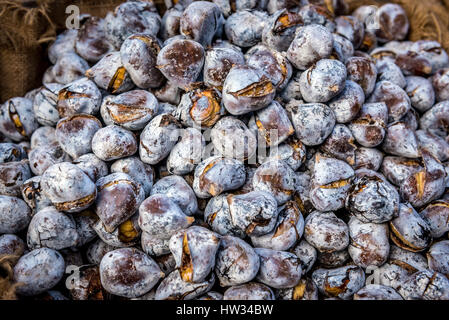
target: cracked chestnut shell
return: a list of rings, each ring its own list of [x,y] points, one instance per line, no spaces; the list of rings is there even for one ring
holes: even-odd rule
[[[398,215],[400,199],[397,191],[380,173],[366,169],[360,169],[355,172],[356,177],[346,199],[346,207],[350,213],[363,222],[368,223],[383,223],[391,220]]]
[[[329,106],[334,112],[337,122],[342,123],[346,123],[352,120],[357,116],[365,101],[365,95],[361,87],[356,83],[350,80],[346,80],[345,87],[341,93],[330,101],[329,102]]]
[[[134,85],[129,74],[121,61],[120,51],[115,51],[109,53],[104,56],[93,66],[85,72],[85,76],[94,82],[100,88],[114,94],[119,94],[130,90]]]
[[[221,240],[217,253],[215,267],[215,272],[222,288],[223,287],[244,284],[254,279],[258,272],[260,265],[260,261],[259,257],[253,248],[246,242],[236,237],[228,236],[223,236]]]
[[[39,126],[35,118],[33,110],[33,102],[29,99],[20,97],[16,97],[8,100],[0,106],[0,132],[6,137],[14,141],[19,141],[28,140],[32,134]]]
[[[231,68],[224,83],[222,92],[223,96],[223,103],[227,111],[235,116],[244,114],[261,109],[267,106],[273,99],[275,97],[276,89],[268,77],[265,76],[261,70],[245,65],[238,65]]]
[[[154,95],[144,90],[132,90],[116,96],[109,96],[103,100],[100,111],[101,111],[101,115],[105,123],[109,125],[115,124],[129,130],[138,130],[143,129],[148,122],[158,113],[159,107],[159,103]]]
[[[278,289],[288,288],[296,286],[301,278],[302,272],[301,263],[297,256],[289,252],[273,250],[264,248],[256,248],[255,251],[260,257],[260,269],[255,279],[271,287]]]
[[[234,286],[229,287],[224,293],[223,300],[275,300],[275,296],[272,290],[267,286],[261,283],[255,282],[250,282],[245,284]]]
[[[299,27],[303,25],[302,17],[296,12],[285,8],[275,12],[270,18],[264,28],[262,34],[262,41],[270,47],[276,50],[283,51],[287,51],[289,47],[291,42],[294,40],[296,32]]]
[[[432,237],[437,238],[441,237],[445,233],[449,231],[449,200],[436,200],[427,205],[420,213],[420,214],[428,224],[430,228],[430,233]]]
[[[133,180],[130,176],[124,173],[113,173],[99,179],[96,183],[98,191],[97,198],[95,205],[95,211],[101,220],[107,232],[112,232],[122,223],[130,218],[137,210],[145,197],[145,193],[141,185]]]
[[[25,229],[28,225],[31,219],[32,214],[30,209],[27,205],[22,199],[10,196],[0,195],[0,233],[5,234],[12,234],[17,233]]]
[[[239,188],[245,183],[246,177],[246,172],[244,164],[240,161],[235,159],[220,157],[222,156],[214,156],[206,159],[197,165],[194,175],[193,188],[198,198],[207,198],[218,195],[221,193]]]
[[[413,252],[419,252],[424,250],[429,246],[431,239],[429,225],[413,208],[410,204],[400,204],[399,213],[396,218],[390,221],[390,237],[393,242],[394,243],[401,248]]]
[[[59,117],[69,117],[81,113],[92,115],[98,113],[102,98],[101,92],[97,87],[94,82],[86,78],[81,79],[71,83],[59,90],[58,95],[57,109],[59,113]]]
[[[30,249],[35,249],[37,248],[46,247],[57,250],[76,246],[78,244],[79,238],[75,222],[72,217],[58,211],[53,207],[47,207],[35,214],[31,220],[28,227],[27,238],[27,244]]]
[[[345,300],[349,299],[365,285],[365,273],[361,267],[351,265],[333,269],[318,269],[313,272],[312,278],[321,293],[327,297],[337,297]]]
[[[215,283],[215,276],[212,272],[209,277],[204,280],[204,281],[196,283],[184,281],[181,277],[181,273],[179,269],[175,269],[162,280],[156,290],[155,297],[156,300],[191,300],[196,298],[202,295],[211,290],[211,289]]]
[[[30,170],[28,158],[24,160],[4,163],[0,163],[0,195],[13,196],[17,196],[17,197],[21,195],[21,187],[23,183],[27,180],[33,176]]]
[[[205,281],[215,265],[215,259],[216,253],[220,244],[220,236],[214,232],[199,226],[192,226],[190,228],[176,232],[170,239],[169,246],[176,262],[176,267],[179,268],[180,275],[183,281],[196,283]]]
[[[57,210],[68,212],[79,212],[87,208],[95,201],[97,194],[96,186],[84,172],[75,165],[67,162],[62,162],[49,167],[42,176],[41,181],[41,187],[45,194],[50,200]]]
[[[429,270],[423,270],[415,273],[405,280],[398,291],[405,300],[449,300],[449,279],[442,274],[437,272],[433,272]]]
[[[375,87],[378,73],[376,66],[371,59],[363,57],[358,57],[354,56],[347,59],[346,64],[347,71],[349,79],[355,82],[360,85],[364,92],[367,97],[372,93]]]

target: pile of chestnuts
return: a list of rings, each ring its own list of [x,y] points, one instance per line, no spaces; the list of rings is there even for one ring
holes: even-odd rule
[[[82,15],[80,28],[63,31],[47,51],[52,65],[43,76],[43,85],[21,97],[12,98],[0,106],[0,254],[17,256],[13,272],[19,299],[84,300],[137,299],[202,299],[206,300],[273,299],[301,300],[334,299],[356,300],[449,299],[449,57],[440,44],[432,40],[406,41],[410,26],[405,12],[399,5],[361,6],[351,14],[343,0],[262,0],[165,1],[168,9],[161,17],[152,1],[125,1],[104,18]]]

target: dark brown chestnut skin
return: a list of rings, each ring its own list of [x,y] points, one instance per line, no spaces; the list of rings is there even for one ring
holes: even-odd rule
[[[203,47],[197,42],[190,40],[176,39],[171,41],[165,46],[162,48],[157,57],[157,67],[170,82],[180,88],[188,88],[198,77],[202,69],[204,62],[204,55],[205,55]]]
[[[346,67],[349,79],[355,82],[361,86],[364,92],[367,97],[372,93],[375,87],[377,76],[377,70],[376,66],[370,59],[362,57],[354,57],[349,58],[346,62]]]
[[[112,232],[122,223],[132,216],[137,210],[145,197],[145,193],[141,185],[136,182],[128,175],[124,173],[114,173],[99,179],[96,184],[98,190],[97,199],[95,205],[95,210],[102,222],[107,232]]]
[[[384,102],[387,106],[389,111],[388,122],[396,121],[400,120],[411,108],[411,104],[410,99],[405,91],[395,84],[389,81],[382,81],[377,83],[374,91],[371,96],[368,100],[368,102]]]
[[[356,155],[355,153],[357,149],[353,135],[350,130],[347,126],[340,124],[336,124],[332,132],[320,147],[321,150],[326,153],[337,159],[345,161],[351,166],[355,165],[356,161]]]
[[[385,103],[382,102],[378,103],[368,103],[363,106],[359,114],[359,116],[350,123],[349,127],[358,143],[365,147],[375,147],[382,143],[386,133],[386,126],[388,119],[388,109]]]

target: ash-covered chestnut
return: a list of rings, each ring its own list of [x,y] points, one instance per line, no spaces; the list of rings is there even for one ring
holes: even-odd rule
[[[350,256],[347,248],[345,249],[340,251],[328,252],[318,252],[317,257],[317,265],[322,268],[332,269],[333,268],[337,268],[345,265],[350,258]]]
[[[247,50],[245,57],[247,65],[263,71],[264,75],[268,77],[279,92],[286,86],[292,75],[292,67],[290,63],[284,55],[278,51],[267,47],[264,45],[257,45]]]
[[[0,233],[3,234],[11,233],[12,234],[19,232],[25,229],[28,225],[31,219],[31,210],[23,200],[18,198],[4,195],[0,195]]]
[[[250,128],[258,132],[259,140],[265,141],[265,146],[274,147],[285,141],[289,136],[296,132],[288,116],[287,111],[283,108],[281,104],[276,101],[274,101],[264,109],[255,112],[249,123]],[[250,140],[247,144],[251,145]]]
[[[378,28],[375,32],[378,40],[383,43],[393,40],[402,40],[406,37],[409,30],[409,23],[406,12],[404,10],[399,4],[388,3],[378,8],[375,14],[376,19],[378,19],[379,23]],[[369,26],[367,26],[369,31]]]
[[[169,175],[158,180],[153,186],[151,191],[151,195],[162,194],[168,197],[174,201],[180,208],[185,214],[191,216],[197,212],[198,208],[197,200],[194,192],[190,186],[183,177],[174,175]]]
[[[214,156],[206,159],[197,165],[194,175],[193,188],[196,194],[200,198],[207,198],[218,195],[223,192],[236,189],[240,187],[245,183],[246,177],[246,173],[244,165],[241,161],[235,159],[220,157],[222,156]]]
[[[58,141],[63,151],[70,155],[73,158],[77,158],[92,151],[91,142],[95,134],[102,126],[101,122],[96,117],[86,114],[78,114],[62,119],[57,122],[55,134]]]
[[[59,34],[56,38],[54,42],[52,42],[48,49],[48,57],[51,63],[55,64],[59,58],[61,56],[66,53],[75,52],[75,46],[76,40],[78,33],[78,29],[68,29]]]
[[[299,258],[299,259],[301,263],[303,274],[305,274],[311,270],[315,263],[317,258],[317,250],[310,244],[305,240],[303,239],[294,247],[289,251],[293,253]]]
[[[346,63],[348,59],[352,57],[354,54],[354,48],[352,43],[346,38],[338,34],[334,33],[332,34],[333,38],[333,50],[331,55],[330,58],[334,58],[341,61],[341,62]]]
[[[297,256],[289,252],[273,250],[264,248],[256,248],[255,251],[260,257],[260,266],[259,271],[256,277],[256,280],[276,289],[289,288],[297,285],[302,275],[301,263]]]
[[[170,238],[175,233],[190,226],[194,220],[194,218],[187,216],[180,208],[177,203],[167,196],[163,194],[154,194],[142,202],[139,208],[139,225],[142,230],[150,234],[150,235],[165,239]]]
[[[90,206],[95,200],[97,193],[96,186],[92,181],[80,168],[73,164],[66,162],[62,162],[49,167],[42,176],[40,184],[44,193],[50,200],[57,210],[68,212],[79,212]]]
[[[138,242],[139,238],[141,234],[141,230],[138,224],[138,214],[134,214],[131,218],[123,222],[112,232],[107,230],[105,225],[102,221],[97,218],[97,222],[94,224],[93,228],[99,238],[107,244],[116,248],[122,248],[135,246]]]
[[[294,67],[300,70],[305,70],[309,68],[320,60],[328,58],[331,54],[333,49],[333,44],[332,33],[326,28],[320,25],[312,24],[297,28],[295,36],[287,51],[287,57]]]
[[[356,218],[352,217],[348,224],[349,228],[349,233],[351,241],[348,248],[348,252],[355,264],[363,268],[366,268],[372,266],[379,266],[385,263],[388,259],[390,247],[389,242],[389,232],[388,225],[386,224],[366,223],[362,222]]]
[[[277,90],[268,77],[264,75],[263,71],[246,65],[237,65],[231,69],[227,76],[223,86],[223,103],[227,111],[233,115],[241,115],[252,111],[256,111],[265,107],[272,101]]]
[[[339,160],[342,160],[353,166],[355,164],[356,158],[355,153],[358,147],[356,146],[354,137],[350,129],[346,125],[338,124],[334,127],[332,132],[323,143],[320,148],[323,152]]]
[[[180,33],[187,38],[195,41],[206,47],[210,45],[214,36],[222,26],[223,20],[222,14],[220,8],[215,3],[204,1],[195,1],[186,7],[180,18]]]
[[[224,113],[224,109],[221,104],[221,92],[212,88],[207,88],[200,84],[199,88],[194,89],[183,94],[179,105],[173,114],[178,119],[186,126],[206,128],[213,126],[220,118]]]
[[[166,157],[167,157],[172,149],[176,144],[179,141],[181,124],[170,114],[160,114],[152,119],[147,125],[140,135],[139,154],[141,160],[145,163],[153,165],[158,163]]]
[[[100,88],[113,94],[117,94],[125,92],[131,89],[134,85],[129,74],[121,61],[121,56],[119,51],[115,51],[107,54],[93,66],[85,72],[85,76],[94,82]]]
[[[104,289],[101,284],[100,275],[98,266],[82,266],[79,270],[79,279],[72,279],[69,283],[69,287],[70,295],[73,300],[105,300],[108,296],[107,292]]]
[[[256,136],[248,128],[242,120],[229,116],[221,119],[215,124],[211,131],[211,141],[217,151],[221,154],[226,157],[237,159],[243,161],[252,157],[256,153],[257,141]]]
[[[101,93],[94,83],[86,78],[81,79],[69,84],[61,89],[58,93],[57,109],[60,115],[54,120],[58,121],[60,117],[68,117],[73,116],[76,114],[83,113],[89,115],[96,114],[99,110],[102,97]]]
[[[239,285],[253,280],[259,271],[260,264],[260,260],[258,255],[250,245],[244,241],[238,238],[230,236],[221,237],[221,241],[217,253],[215,267],[215,272],[222,287]]]
[[[427,130],[432,133],[436,135],[440,136],[444,138],[447,136],[447,128],[449,121],[449,101],[444,101],[435,105],[425,113],[422,116],[419,123],[422,130]]]
[[[436,242],[436,243],[432,245],[426,255],[429,267],[431,270],[447,275],[449,274],[449,241],[445,240],[445,241]]]
[[[279,145],[275,148],[271,148],[270,151],[268,161],[272,159],[277,159],[282,160],[286,163],[295,171],[304,163],[306,156],[306,148],[296,137],[291,137],[283,143]]]
[[[2,163],[20,161],[26,158],[27,154],[25,150],[21,145],[13,143],[7,142],[3,142],[5,143],[0,143],[0,163]]]
[[[346,123],[352,120],[356,117],[365,101],[365,95],[361,87],[356,83],[350,80],[346,80],[345,87],[341,93],[330,101],[329,102],[329,106],[334,112],[337,122],[342,123]]]
[[[54,77],[54,82],[60,83],[65,85],[75,81],[83,77],[85,73],[89,68],[89,64],[82,58],[74,52],[68,52],[61,55],[56,62],[52,69],[52,73]]]
[[[59,115],[57,107],[58,99],[58,92],[64,87],[62,84],[54,83],[49,83],[42,86],[38,91],[35,96],[33,100],[33,111],[37,122],[42,125],[54,126],[59,120]]]
[[[25,251],[26,246],[23,240],[17,236],[13,234],[4,234],[0,236],[0,255],[9,255],[22,256]]]
[[[400,120],[410,109],[411,105],[410,99],[405,91],[395,84],[389,81],[381,81],[376,84],[374,92],[368,100],[368,102],[383,102],[387,105],[388,109],[388,122],[396,121]]]
[[[279,206],[291,199],[295,189],[295,172],[282,160],[275,159],[266,162],[258,167],[253,177],[253,186],[254,190],[267,192],[272,194],[276,199]]]
[[[390,182],[397,186],[401,186],[404,180],[409,176],[422,170],[423,164],[417,159],[412,159],[401,157],[390,156],[386,156],[382,162],[381,171]]]
[[[113,173],[99,179],[96,183],[98,191],[97,199],[95,205],[95,211],[105,226],[106,231],[112,232],[122,223],[132,216],[137,210],[145,197],[145,192],[141,185],[135,181],[128,175],[124,173]]]
[[[92,138],[91,144],[93,153],[100,159],[104,161],[109,161],[132,156],[137,150],[137,143],[135,135],[131,132],[117,125],[109,125],[109,126],[99,129]]]
[[[283,300],[318,300],[318,289],[314,282],[313,282],[311,278],[301,278],[299,282],[295,287],[284,289],[278,290],[278,299]]]
[[[425,112],[433,106],[435,101],[435,92],[433,88],[432,83],[427,79],[422,77],[416,76],[410,76],[406,78],[407,84],[405,88],[406,92],[410,98],[411,104],[414,108],[421,112]]]
[[[100,264],[101,260],[105,254],[116,249],[116,248],[112,246],[107,244],[107,243],[100,239],[97,239],[89,244],[86,250],[86,257],[88,262],[96,265]]]
[[[141,236],[141,246],[143,251],[147,254],[151,256],[162,256],[170,253],[169,244],[170,239],[161,238],[153,235],[144,231]]]
[[[334,32],[336,27],[334,20],[334,13],[331,12],[330,9],[335,12],[332,4],[330,3],[327,4],[323,3],[317,3],[315,0],[315,3],[310,3],[305,5],[300,8],[299,13],[303,20],[305,25],[315,25],[313,24],[321,25],[327,28],[330,32]],[[288,7],[297,5],[297,3],[292,3],[287,0],[271,0],[274,2],[284,2],[284,6]]]
[[[449,279],[440,273],[427,270],[419,271],[410,276],[407,280],[404,281],[398,291],[405,300],[449,300]]]
[[[355,82],[360,85],[364,92],[367,97],[372,93],[374,89],[376,84],[376,80],[378,73],[376,66],[370,59],[363,57],[358,57],[354,56],[346,60],[346,67],[349,79]]]
[[[160,45],[156,37],[148,34],[133,34],[124,41],[120,50],[121,60],[130,77],[136,86],[143,89],[156,88],[162,84],[164,78],[160,71],[156,67],[156,62],[157,56],[161,49]]]
[[[57,210],[53,207],[48,207],[41,210],[34,215],[28,227],[27,238],[27,244],[30,249],[45,247],[57,250],[76,246],[79,240],[79,236],[77,230],[76,225],[73,218]]]
[[[400,204],[398,216],[394,219],[390,221],[390,238],[396,245],[403,249],[413,252],[420,252],[427,248],[431,240],[429,224],[416,212],[410,204]]]
[[[185,39],[174,39],[164,46],[160,51],[157,57],[157,67],[170,82],[180,88],[187,88],[197,79],[201,72],[204,62],[205,53],[203,47],[197,42]]]
[[[23,159],[25,160],[4,163],[0,163],[0,195],[13,196],[21,196],[21,188],[22,184],[32,176],[29,165],[29,159]]]
[[[159,285],[156,290],[155,297],[156,300],[191,300],[196,298],[202,295],[211,290],[211,289],[215,283],[215,276],[212,272],[209,277],[203,281],[196,283],[184,281],[181,277],[181,273],[179,269],[175,269],[163,279]]]
[[[431,203],[424,208],[420,213],[420,214],[428,224],[430,228],[430,235],[435,238],[439,238],[449,231],[449,201],[445,200],[436,200]]]
[[[32,134],[39,126],[36,120],[33,110],[33,102],[29,99],[20,97],[16,97],[8,100],[0,106],[0,132],[6,137],[14,141],[19,141],[28,140]]]
[[[86,173],[93,182],[96,182],[100,178],[108,175],[109,171],[107,164],[92,153],[88,153],[83,155],[72,161],[73,164],[77,165],[80,169]]]
[[[141,296],[151,290],[164,275],[155,261],[140,250],[133,248],[121,248],[107,253],[102,259],[100,265],[100,271],[101,283],[105,290],[115,295],[130,298]]]
[[[366,169],[360,169],[355,172],[356,177],[346,199],[346,207],[351,214],[361,221],[367,223],[381,223],[389,221],[398,215],[400,198],[396,189],[379,173]]]
[[[205,146],[205,140],[200,130],[193,128],[187,128],[182,131],[180,140],[172,149],[166,163],[167,169],[170,173],[182,175],[190,173],[201,160]]]
[[[132,34],[141,33],[149,34],[155,36],[158,34],[160,27],[160,17],[153,2],[141,1],[124,2],[116,7],[114,11],[107,14],[105,18],[105,26],[108,39],[113,43],[114,47],[119,48],[125,39]]]
[[[350,41],[353,45],[355,49],[359,48],[364,38],[365,29],[363,23],[353,16],[340,16],[334,19],[336,27],[335,32],[336,33],[344,37]]]
[[[345,199],[350,189],[354,172],[350,165],[344,161],[333,158],[327,157],[317,153],[315,157],[309,196],[311,202],[316,209],[320,211],[330,211],[337,210],[343,207],[345,202]]]
[[[398,293],[391,287],[378,284],[369,284],[364,287],[354,294],[353,299],[356,300],[403,300],[402,296]]]
[[[17,287],[16,292],[21,295],[32,296],[42,293],[54,287],[63,277],[65,270],[65,264],[64,259],[58,251],[47,248],[38,248],[22,256],[14,267],[14,277],[15,281],[23,284]],[[46,272],[41,271],[46,270]]]
[[[423,149],[425,149],[429,152],[436,158],[441,161],[446,161],[449,157],[449,143],[447,142],[441,137],[424,130],[418,130],[415,132],[418,142],[419,146]]]
[[[423,149],[421,151],[422,160],[424,168],[406,178],[400,186],[400,194],[403,199],[411,203],[415,207],[421,207],[440,197],[444,193],[445,187],[445,176],[446,174],[444,166],[432,155],[427,150]]]
[[[349,299],[365,285],[365,274],[362,268],[350,265],[334,269],[318,269],[313,272],[312,278],[321,293],[327,297],[337,297],[345,300]]]
[[[153,184],[153,170],[150,165],[144,164],[139,158],[135,157],[130,157],[121,159],[114,162],[111,166],[111,173],[117,173],[122,172],[127,174],[134,180],[142,186],[147,196],[150,194]]]
[[[272,290],[267,286],[261,283],[255,282],[251,282],[244,284],[230,287],[225,291],[223,296],[223,300],[275,300],[275,296]]]
[[[40,187],[41,176],[35,176],[23,182],[21,187],[22,197],[24,200],[33,211],[36,212],[48,206],[51,206],[51,202]]]
[[[432,67],[432,73],[435,73],[439,69],[444,68],[448,66],[449,60],[448,56],[446,52],[441,45],[441,44],[436,41],[428,39],[430,40],[419,40],[412,43],[410,50],[417,53],[427,59],[431,63]]]
[[[297,138],[304,144],[307,146],[312,146],[321,144],[331,133],[336,121],[335,115],[331,108],[323,104],[317,103],[304,104],[293,102],[290,108],[287,108],[291,115],[291,120],[295,129]]]
[[[222,214],[228,213],[231,226],[231,230],[235,228],[245,233],[250,236],[260,236],[269,233],[275,227],[278,215],[276,199],[269,193],[261,191],[253,191],[245,194],[229,195],[222,201],[226,201],[226,205],[221,209],[228,210],[228,212],[224,211]],[[209,224],[213,223],[218,214],[213,213],[212,215],[206,217]]]
[[[400,121],[389,124],[386,129],[386,133],[383,141],[382,148],[384,151],[390,154],[410,158],[415,158],[419,157],[419,147],[417,138],[415,133],[413,129],[409,127],[406,123]]]
[[[102,117],[106,124],[111,125],[113,124],[121,126],[126,129],[131,130],[138,130],[143,129],[148,122],[157,114],[159,107],[158,102],[154,95],[149,92],[142,90],[132,90],[116,96],[109,96],[104,99],[100,109]]]
[[[225,46],[215,45],[206,50],[203,74],[204,82],[206,85],[218,88],[222,87],[229,72],[234,65],[243,65],[245,62],[243,54],[239,47],[233,46]]]
[[[227,18],[224,28],[225,33],[227,37],[232,43],[237,45],[241,47],[251,47],[258,43],[262,38],[262,33],[266,23],[266,19],[269,17],[264,12],[260,11],[256,11],[242,10],[244,11],[239,11],[233,14]]]
[[[359,169],[364,168],[375,171],[379,170],[383,162],[384,157],[383,153],[379,150],[375,148],[371,148],[359,147],[355,152],[355,157],[356,163],[355,161],[354,169]]]
[[[326,252],[330,253],[343,250],[349,245],[349,229],[346,223],[340,219],[332,212],[324,212],[314,211],[305,218],[305,225],[304,236],[308,243],[312,245],[321,252]]]
[[[246,225],[240,228],[233,223],[229,207],[228,196],[232,196],[225,194],[221,194],[210,199],[204,211],[204,221],[210,226],[212,230],[223,236],[229,235],[238,237],[243,239],[246,235],[245,231]],[[276,211],[275,206],[273,206],[273,211]]]
[[[54,142],[59,142],[56,138],[55,132],[56,132],[55,128],[46,126],[44,127],[40,127],[34,131],[32,135],[31,134],[30,145],[31,149],[44,146],[50,144]]]
[[[170,239],[169,246],[172,253],[176,261],[176,265],[179,269],[181,277],[183,281],[196,283],[205,281],[215,265],[215,257],[220,241],[219,235],[205,228],[198,226],[194,226],[187,229],[176,232]]]
[[[347,73],[345,65],[338,60],[322,59],[301,74],[300,81],[300,88],[302,97],[306,102],[321,103],[327,102],[342,92],[345,86]]]
[[[91,16],[86,19],[78,30],[75,43],[75,49],[78,54],[88,62],[95,63],[101,59],[106,54],[114,50],[114,47],[107,37],[105,27],[105,20],[98,17]]]
[[[304,231],[304,219],[298,205],[293,201],[288,201],[285,205],[279,207],[277,221],[275,227],[268,233],[261,235],[251,235],[251,240],[254,247],[268,248],[269,249],[285,251],[291,248],[295,243],[301,239]]]
[[[296,32],[297,28],[303,25],[303,22],[301,17],[297,12],[288,10],[285,8],[275,12],[269,19],[264,28],[262,34],[262,38],[263,42],[271,48],[276,50],[283,51],[287,51],[291,43],[295,37]]]

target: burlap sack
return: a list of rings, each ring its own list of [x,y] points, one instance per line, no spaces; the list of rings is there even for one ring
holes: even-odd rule
[[[2,76],[0,83],[0,103],[14,96],[22,96],[28,91],[41,85],[42,76],[48,64],[45,52],[46,43],[55,38],[56,31],[47,13],[49,5],[51,1],[8,1],[0,0],[0,73]]]

